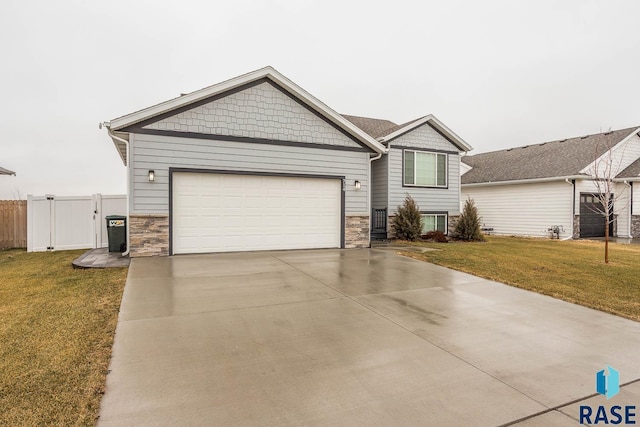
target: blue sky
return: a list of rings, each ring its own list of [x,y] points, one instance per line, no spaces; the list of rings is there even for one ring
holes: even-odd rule
[[[190,1],[30,2],[5,0],[0,21],[0,46],[4,63],[0,69],[0,166],[17,171],[18,177],[0,177],[0,199],[11,199],[28,194],[124,194],[125,169],[105,132],[98,129],[98,123],[270,64],[340,113],[385,118],[401,123],[432,112],[480,152],[640,125],[640,24],[640,1],[415,1],[242,1],[224,2]]]

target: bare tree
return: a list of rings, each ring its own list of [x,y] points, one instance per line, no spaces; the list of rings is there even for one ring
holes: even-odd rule
[[[597,202],[593,205],[588,205],[589,209],[595,213],[601,215],[605,218],[605,250],[604,257],[605,263],[609,263],[609,251],[610,231],[611,225],[615,223],[617,219],[614,213],[614,207],[621,208],[618,202],[624,199],[628,204],[628,198],[625,194],[626,190],[622,192],[616,192],[616,183],[615,178],[623,170],[622,166],[624,159],[624,153],[626,148],[626,144],[618,150],[614,150],[616,144],[610,143],[606,143],[606,151],[602,154],[598,155],[603,145],[596,146],[594,157],[594,161],[591,167],[587,172],[592,176],[594,185],[597,193],[593,195]]]

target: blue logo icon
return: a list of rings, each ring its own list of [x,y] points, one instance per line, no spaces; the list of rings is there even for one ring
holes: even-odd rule
[[[596,373],[596,391],[600,394],[605,395],[608,400],[618,394],[620,390],[619,388],[620,382],[619,376],[619,372],[610,366],[607,366],[608,374],[605,374],[605,370],[602,370]]]

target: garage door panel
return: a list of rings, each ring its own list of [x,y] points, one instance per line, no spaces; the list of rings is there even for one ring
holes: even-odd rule
[[[580,237],[604,237],[606,226],[606,217],[601,213],[604,210],[599,194],[581,193],[580,198]],[[610,224],[609,230],[612,235],[613,232],[613,224]]]
[[[174,253],[190,253],[280,249],[326,248],[340,247],[341,210],[341,180],[311,178],[199,173],[181,173],[174,173],[173,184],[172,234]]]

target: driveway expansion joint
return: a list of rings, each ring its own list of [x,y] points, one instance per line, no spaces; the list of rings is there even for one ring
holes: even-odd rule
[[[189,312],[159,316],[151,316],[142,318],[118,320],[121,322],[132,322],[168,318],[175,318],[189,316],[193,316],[211,313],[215,313],[235,311],[246,310],[260,308],[281,306],[307,303],[321,301],[336,300],[345,299],[342,297],[328,297],[326,298],[321,298],[297,301],[293,301],[287,302],[258,305],[211,310]]]
[[[123,298],[105,392],[100,407],[99,427],[114,425],[237,424],[348,424],[354,421],[366,424],[445,425],[576,424],[577,405],[598,404],[603,396],[592,397],[591,373],[609,361],[628,378],[640,378],[635,356],[639,350],[638,323],[481,278],[474,281],[470,275],[381,250],[328,250],[247,254],[212,254],[196,258],[180,257],[151,260],[133,260]],[[640,379],[622,384],[628,388],[622,399],[636,399]],[[222,281],[222,273],[252,271],[252,278],[233,274]],[[168,270],[169,278],[142,280],[158,274]],[[555,405],[579,396],[582,403]],[[432,313],[445,318],[429,323]]]
[[[501,383],[506,386],[543,407],[547,407],[548,406],[512,385],[499,378],[458,355],[435,343],[417,334],[413,331],[395,321],[379,312],[355,299],[355,298],[340,291],[324,281],[309,274],[299,269],[294,265],[272,255],[280,261],[296,269],[302,273],[322,283],[334,291],[342,295],[347,299],[404,330],[410,333],[421,340],[431,345],[452,356],[471,367]],[[394,254],[399,257],[402,255]]]

